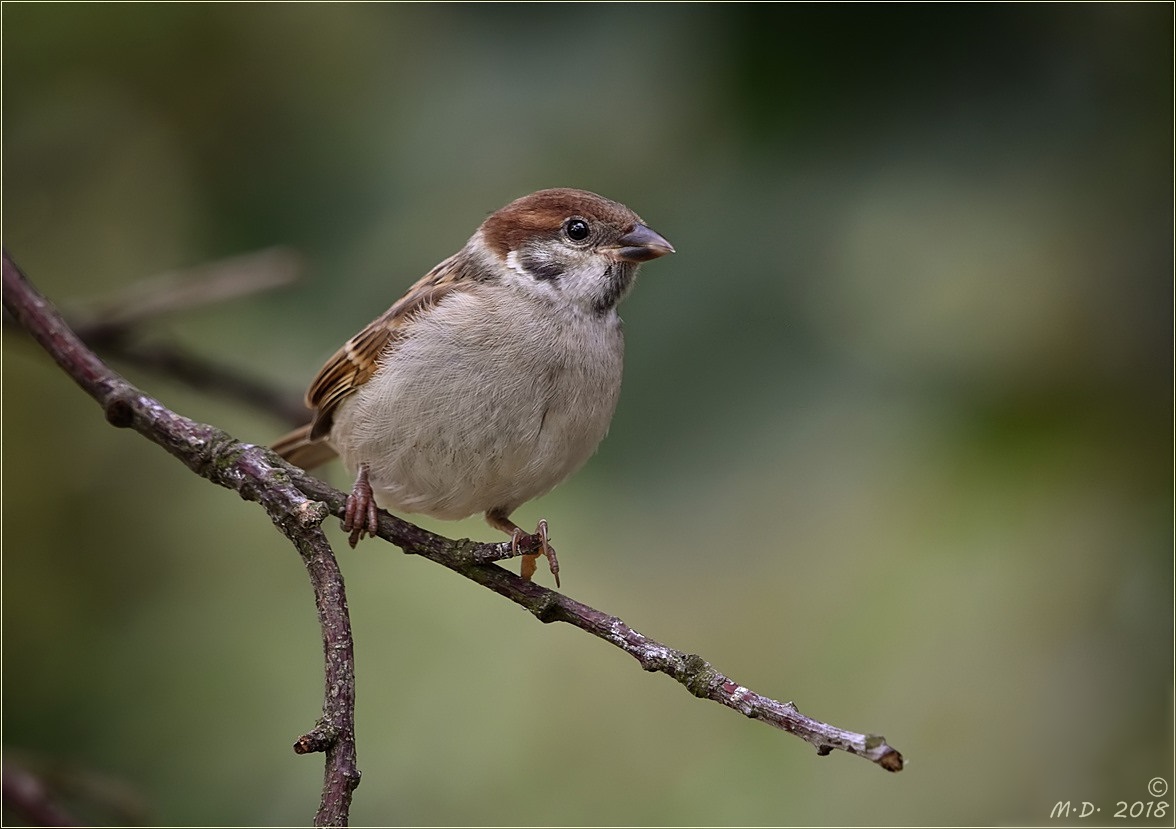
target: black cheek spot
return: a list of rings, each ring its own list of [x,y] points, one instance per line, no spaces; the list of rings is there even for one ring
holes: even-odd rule
[[[536,279],[542,281],[554,281],[563,275],[564,269],[560,263],[532,256],[523,252],[519,257],[519,263],[525,271]]]

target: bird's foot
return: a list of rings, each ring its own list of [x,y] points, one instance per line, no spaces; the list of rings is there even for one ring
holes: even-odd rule
[[[356,480],[352,491],[347,498],[344,518],[342,520],[342,528],[350,534],[348,540],[352,549],[366,535],[375,536],[378,530],[377,506],[375,502],[373,491],[368,478],[368,468],[366,463],[360,463]]]
[[[541,518],[534,533],[528,534],[516,526],[512,533],[512,551],[517,552],[520,546],[525,543],[533,543],[537,539],[540,546],[540,552],[535,554],[523,554],[521,564],[520,575],[524,580],[531,581],[537,568],[537,561],[540,556],[546,557],[557,588],[560,588],[559,565],[555,549],[549,542],[547,521]]]

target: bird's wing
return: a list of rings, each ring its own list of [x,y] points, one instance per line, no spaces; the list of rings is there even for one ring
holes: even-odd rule
[[[415,316],[434,306],[446,296],[467,286],[471,280],[456,264],[457,254],[441,262],[415,284],[383,314],[346,342],[326,363],[312,382],[306,395],[306,403],[314,412],[309,439],[315,440],[326,436],[332,424],[333,415],[339,404],[371,378],[383,361],[389,359],[396,344],[405,337],[411,321]]]

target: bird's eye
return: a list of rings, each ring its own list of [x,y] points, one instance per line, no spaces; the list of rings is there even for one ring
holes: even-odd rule
[[[590,230],[588,223],[584,220],[579,218],[573,218],[566,221],[564,225],[564,231],[568,238],[573,241],[579,242],[584,240],[589,236]]]

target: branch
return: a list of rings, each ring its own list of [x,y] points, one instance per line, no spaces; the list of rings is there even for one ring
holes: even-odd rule
[[[537,551],[538,541],[533,538],[512,552],[510,541],[492,544],[443,538],[380,510],[378,536],[400,547],[405,553],[424,556],[524,607],[543,623],[564,622],[601,639],[629,654],[647,671],[665,673],[698,697],[713,700],[742,714],[802,738],[814,746],[821,757],[837,750],[863,757],[892,773],[903,770],[904,757],[881,736],[847,731],[803,715],[792,702],[781,702],[754,692],[721,673],[703,657],[673,648],[643,635],[617,617],[602,612],[555,591],[525,580],[489,562]],[[293,467],[291,482],[309,498],[326,504],[332,515],[342,518],[347,495]]]
[[[213,482],[238,492],[244,499],[261,503],[277,526],[297,546],[310,576],[320,617],[325,661],[325,690],[322,717],[312,732],[299,740],[294,749],[300,753],[323,751],[327,753],[323,792],[315,825],[347,825],[352,792],[360,780],[355,763],[354,720],[354,663],[352,638],[342,577],[320,525],[325,511],[289,483],[288,466],[267,449],[238,442],[222,431],[174,413],[111,370],[85,346],[50,303],[31,286],[5,251],[3,258],[4,305],[79,386],[103,406],[108,422],[119,428],[131,428],[171,453],[196,473]]]
[[[310,562],[324,560],[337,567],[318,526],[322,511],[310,502],[323,503],[330,514],[341,517],[345,507],[345,494],[285,463],[267,449],[235,441],[224,433],[174,414],[108,369],[74,337],[54,310],[30,287],[5,253],[4,262],[5,304],[77,383],[100,402],[113,425],[133,428],[173,453],[197,473],[264,505],[279,527],[297,544],[315,581],[316,569]],[[521,605],[543,622],[563,621],[607,642],[634,657],[645,670],[665,673],[700,698],[709,699],[806,740],[823,756],[837,749],[870,760],[889,772],[903,769],[903,756],[880,736],[847,731],[802,715],[794,705],[760,695],[725,676],[702,657],[672,648],[641,634],[619,619],[521,578],[490,562],[512,556],[511,543],[486,544],[443,538],[381,510],[378,535],[409,553],[430,559]],[[328,704],[332,697],[329,627],[346,621],[346,606],[342,599],[342,581],[332,575],[325,578],[340,591],[336,605],[315,584],[328,656]],[[324,789],[324,807],[331,778],[330,740],[343,735],[339,722],[328,716],[325,702],[323,721],[298,743],[306,751],[328,746],[328,783]],[[353,693],[349,650],[344,665],[334,667],[346,681],[339,689],[341,698]],[[336,785],[353,788],[358,781],[358,774],[336,773]],[[329,620],[322,610],[324,602],[335,609]],[[535,551],[526,546],[517,553]]]
[[[353,643],[342,574],[321,525],[328,513],[321,503],[306,500],[301,493],[284,481],[273,481],[278,499],[264,494],[259,498],[273,521],[300,553],[314,589],[324,647],[325,683],[323,714],[313,729],[295,742],[294,753],[326,752],[326,769],[320,807],[313,821],[316,826],[347,826],[352,793],[361,780],[356,761],[354,722],[355,688]],[[263,481],[272,475],[266,464],[256,469],[256,480]]]

